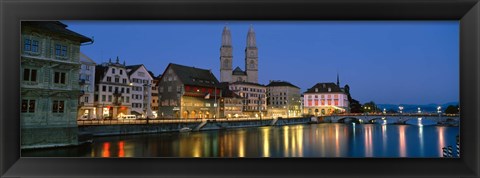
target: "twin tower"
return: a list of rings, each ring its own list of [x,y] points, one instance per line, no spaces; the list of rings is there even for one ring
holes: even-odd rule
[[[233,60],[232,49],[233,51],[230,29],[226,26],[225,26],[222,33],[222,44],[220,50],[220,76],[221,82],[226,82],[230,83],[235,82],[245,82],[258,83],[258,50],[256,44],[256,40],[255,33],[252,26],[250,26],[247,36],[247,42],[245,50],[245,71],[242,71],[238,66],[232,71],[232,64]]]

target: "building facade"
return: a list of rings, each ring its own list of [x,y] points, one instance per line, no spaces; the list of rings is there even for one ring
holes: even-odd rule
[[[218,81],[210,70],[196,68],[170,63],[159,80],[158,89],[160,104],[158,113],[159,117],[166,118],[198,119],[213,118],[217,118],[219,113],[217,105],[218,105],[218,100],[221,96],[221,90]]]
[[[244,117],[266,117],[267,113],[266,94],[266,87],[260,84],[247,82],[234,82],[229,84],[229,89],[233,91],[235,94],[239,95],[242,99],[243,108],[242,109]]]
[[[225,26],[222,33],[222,42],[220,50],[220,76],[221,82],[226,82],[230,83],[235,82],[243,82],[258,83],[258,49],[256,43],[256,38],[253,26],[250,26],[247,36],[247,44],[245,50],[245,71],[242,70],[237,66],[234,71],[232,67],[233,61],[233,49],[230,29],[226,26]]]
[[[117,119],[123,115],[131,115],[131,93],[132,89],[131,82],[127,73],[125,65],[119,63],[119,59],[117,56],[116,62],[113,63],[110,59],[108,63],[104,63],[96,66],[95,86],[94,103],[96,110],[96,115],[97,119]]]
[[[80,62],[81,64],[79,78],[80,83],[80,87],[82,94],[79,98],[79,102],[78,119],[81,120],[87,120],[96,119],[96,114],[95,116],[96,109],[94,106],[94,98],[95,76],[95,69],[96,63],[89,57],[82,53],[80,53]]]
[[[313,115],[317,116],[330,115],[337,113],[341,113],[348,112],[349,108],[348,98],[346,93],[339,86],[334,83],[318,83],[304,93],[304,113],[308,115]]]
[[[153,76],[151,76],[149,72],[143,64],[139,65],[135,65],[127,66],[126,67],[127,72],[130,79],[132,89],[131,94],[131,114],[135,115],[139,118],[153,118],[155,117],[152,112],[151,104],[152,96],[151,89],[153,81]]]
[[[153,80],[151,90],[151,105],[152,113],[155,119],[156,118],[158,117],[159,103],[158,86],[159,80],[161,77],[161,75],[159,75],[153,78]],[[152,73],[154,72],[149,72],[151,76],[156,76]]]
[[[20,119],[21,131],[21,148],[49,147],[53,146],[72,145],[78,144],[77,112],[78,108],[78,98],[82,94],[79,82],[80,58],[80,45],[83,43],[92,42],[92,40],[82,35],[67,29],[67,25],[57,21],[22,21],[21,26],[21,78],[20,82],[21,94]]]
[[[301,97],[300,88],[288,82],[284,81],[271,81],[267,86],[267,97],[268,115],[274,117],[282,117],[286,118],[291,117],[298,117],[302,115],[301,104]]]
[[[222,95],[219,102],[220,112],[219,118],[238,118],[242,116],[243,114],[243,98],[236,94],[236,93],[229,89],[229,83],[225,82],[221,82],[223,83],[220,83],[221,87]]]

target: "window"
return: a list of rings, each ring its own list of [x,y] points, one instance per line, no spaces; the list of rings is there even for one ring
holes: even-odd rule
[[[112,92],[112,86],[109,86],[108,88],[108,92]]]
[[[61,84],[65,84],[66,77],[66,73],[62,72],[55,72],[54,75],[54,83]]]
[[[24,51],[31,51],[31,40],[29,39],[25,39],[24,44]]]
[[[106,91],[106,86],[102,86],[102,91],[106,92],[104,91]]]
[[[38,41],[36,40],[32,40],[32,44],[31,51],[34,52],[38,52]]]
[[[181,86],[177,86],[177,92],[180,92],[181,90]]]
[[[118,87],[115,87],[115,88],[114,92],[117,93],[118,93]]]
[[[129,97],[127,95],[126,100],[126,102],[129,103]]]
[[[86,70],[90,70],[90,66],[87,65],[85,66]]]
[[[112,95],[109,95],[108,98],[108,102],[111,102],[112,100]]]
[[[172,87],[170,86],[168,86],[167,91],[170,92],[172,91]]]
[[[123,73],[123,70],[120,69],[120,75],[124,74]]]
[[[107,82],[111,82],[111,77],[107,77]]]
[[[97,102],[98,100],[98,95],[96,93],[94,96],[94,101]]]
[[[158,92],[163,93],[163,89],[165,88],[161,87],[160,86],[160,91]]]
[[[90,81],[90,75],[86,75],[86,81]]]
[[[116,69],[112,68],[112,74],[115,74],[115,70]]]
[[[84,102],[89,102],[89,97],[87,96],[84,97]]]
[[[122,87],[121,89],[121,93],[124,93],[125,92],[125,88]]]
[[[120,78],[119,80],[118,76],[116,79],[115,77],[115,82],[118,83],[119,83]]]
[[[106,95],[102,95],[102,102],[105,102],[106,100]]]
[[[122,79],[122,83],[126,84],[127,82],[127,80],[126,79]],[[121,69],[120,71],[122,71]]]
[[[36,82],[36,80],[37,70],[35,69],[24,69],[24,77],[23,75],[24,81],[31,81]]]
[[[56,100],[53,101],[52,112],[55,113],[63,113],[64,111],[64,101]]]
[[[22,105],[21,112],[24,113],[28,112],[30,113],[34,113],[35,111],[35,100],[22,100]]]
[[[60,56],[66,56],[67,51],[67,47],[65,46],[59,45],[61,44],[56,44],[55,47],[55,55]]]
[[[130,92],[130,88],[127,88],[126,91],[127,94],[131,93]]]

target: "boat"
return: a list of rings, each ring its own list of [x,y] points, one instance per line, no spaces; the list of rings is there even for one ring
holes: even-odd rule
[[[179,132],[190,132],[192,129],[188,127],[184,127],[180,129]]]

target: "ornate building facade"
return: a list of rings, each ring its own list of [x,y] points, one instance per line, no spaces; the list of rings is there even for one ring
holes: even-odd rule
[[[80,82],[80,86],[82,94],[79,99],[79,104],[78,119],[85,120],[96,119],[95,113],[97,109],[94,107],[94,103],[95,73],[95,69],[96,63],[89,57],[82,53],[80,53],[80,62],[81,64],[79,78]]]
[[[151,89],[153,81],[153,76],[151,76],[149,72],[143,64],[137,65],[126,66],[126,70],[130,79],[132,89],[131,94],[131,114],[137,115],[137,117],[146,118],[153,118],[155,117],[152,112],[151,103]]]
[[[349,106],[348,97],[344,90],[339,87],[339,83],[337,80],[337,84],[333,83],[318,83],[309,89],[304,93],[304,113],[308,115],[322,116],[323,115],[331,115],[335,113],[340,113],[349,112]]]
[[[298,117],[302,115],[301,106],[300,92],[300,88],[288,82],[284,81],[271,81],[267,86],[268,115],[274,117]]]
[[[68,29],[66,24],[56,21],[22,21],[21,26],[21,78],[20,82],[21,92],[20,120],[21,128],[21,148],[49,147],[54,146],[73,145],[78,144],[77,112],[78,108],[78,99],[82,94],[79,82],[80,58],[80,45],[92,41],[91,39]]]

